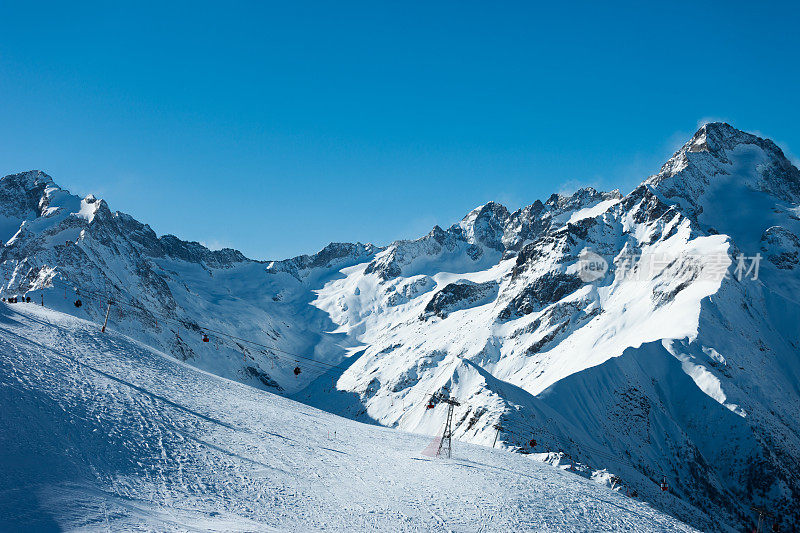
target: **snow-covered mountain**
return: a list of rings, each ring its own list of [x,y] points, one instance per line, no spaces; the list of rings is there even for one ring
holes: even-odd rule
[[[182,241],[171,235],[158,237],[150,227],[121,212],[111,212],[105,201],[89,196],[82,199],[58,187],[48,175],[35,171],[3,177],[0,183],[0,260],[3,270],[5,295],[24,293],[43,300],[47,306],[102,323],[111,300],[109,323],[112,328],[132,335],[150,345],[219,375],[281,392],[298,390],[312,373],[293,376],[294,361],[277,349],[337,362],[342,358],[341,350],[328,349],[320,333],[330,326],[329,318],[320,310],[308,305],[308,289],[301,279],[321,284],[340,267],[371,258],[377,249],[370,245],[332,244],[314,256],[294,258],[270,268],[269,264],[248,259],[234,249],[211,251],[198,243]],[[235,341],[233,335],[256,343]],[[275,347],[270,352],[257,344]],[[210,343],[203,343],[203,335],[208,335]]]
[[[40,172],[17,174],[0,179],[0,258],[5,271],[3,294],[43,295],[45,305],[101,323],[112,297],[111,327],[216,374],[295,397],[325,410],[418,433],[434,434],[442,428],[444,409],[426,409],[431,394],[444,391],[460,400],[454,434],[461,440],[492,446],[500,423],[499,444],[546,461],[573,465],[578,474],[606,483],[615,474],[653,505],[703,529],[738,530],[754,522],[753,505],[764,506],[788,528],[800,525],[800,355],[800,174],[774,143],[717,122],[702,127],[657,173],[627,195],[582,189],[570,196],[556,195],[514,212],[491,202],[472,211],[459,224],[383,248],[358,244],[332,244],[316,255],[266,263],[248,260],[233,250],[212,251],[170,236],[160,237],[128,215],[112,213],[101,199],[72,197]],[[671,490],[659,489],[664,478]]]

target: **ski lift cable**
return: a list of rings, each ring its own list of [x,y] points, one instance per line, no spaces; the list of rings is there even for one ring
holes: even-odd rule
[[[187,324],[194,326],[203,331],[213,333],[267,349],[284,353],[290,355],[295,358],[303,359],[313,363],[316,363],[331,367],[339,366],[309,358],[306,356],[294,353],[244,338],[235,336],[215,329],[204,327],[200,324],[196,323],[190,323],[190,321],[170,318],[158,313],[151,313],[161,318],[165,322],[170,322],[179,326],[188,327]],[[111,300],[113,305],[126,307],[131,309],[142,310],[142,305],[131,304],[96,291],[84,290],[85,293],[94,295],[98,297],[105,297]],[[51,282],[57,286],[62,284],[54,280]]]
[[[599,459],[611,462],[615,462],[621,465],[628,467],[650,479],[659,485],[661,482],[651,478],[643,469],[645,466],[641,464],[637,466],[630,460],[621,455],[617,455],[607,449],[601,449],[594,446],[571,441],[570,444],[577,449],[577,453],[572,453],[562,452],[576,460],[581,459],[580,455],[584,455],[583,460],[590,459],[592,455],[599,457]],[[528,430],[534,433],[542,429],[534,426],[523,417],[522,424]],[[584,451],[591,453],[583,453]]]
[[[781,293],[772,289],[765,284],[760,280],[754,280],[758,283],[765,289],[770,292],[782,298],[787,301],[796,305],[800,306],[800,301],[796,300]]]
[[[629,460],[613,453],[607,450],[603,450],[590,445],[575,443],[573,444],[579,451],[583,450],[587,451],[603,460],[616,462],[629,467],[641,473],[641,466],[636,466]],[[524,429],[532,433],[536,433],[542,429],[534,426],[524,419],[521,422]],[[579,455],[576,453],[570,453],[564,452],[569,456],[574,456]],[[575,457],[575,459],[580,459],[579,457]]]
[[[328,369],[340,368],[340,364],[332,364],[279,348],[227,333],[211,328],[204,327],[200,324],[194,324],[203,331],[246,343],[275,352],[280,352],[273,355],[287,359],[298,358],[309,364],[314,364],[319,365]],[[89,294],[99,297],[104,297],[110,300],[114,305],[123,306],[131,309],[142,310],[142,305],[131,304],[99,292],[85,289],[81,289],[84,294]],[[187,321],[183,321],[171,318],[159,313],[151,313],[160,317],[163,322],[170,322],[177,325],[186,327]],[[60,285],[75,289],[77,288],[71,284],[66,284],[54,279],[49,282],[52,285]],[[127,294],[126,291],[119,291]]]

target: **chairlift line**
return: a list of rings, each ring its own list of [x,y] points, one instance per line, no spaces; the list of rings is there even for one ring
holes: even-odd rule
[[[642,465],[636,465],[621,455],[616,455],[608,450],[602,450],[591,445],[581,444],[580,445],[573,443],[578,448],[579,452],[583,450],[587,451],[591,455],[597,456],[601,461],[616,462],[641,474],[645,477],[650,477],[642,471]],[[533,434],[542,429],[533,425],[523,417],[520,422],[523,429],[530,430]],[[588,455],[583,453],[572,454],[578,459],[582,456]],[[661,483],[656,482],[660,487]]]
[[[339,368],[339,364],[332,364],[268,345],[210,328],[201,328],[206,332],[215,334],[263,348],[280,353],[272,354],[278,357],[286,357],[283,354],[290,356],[294,359],[300,359],[305,361],[309,364],[314,364],[329,368]],[[128,303],[115,301],[113,305],[129,307],[130,309],[141,310],[141,306],[132,305]],[[179,326],[185,323],[184,321],[168,318],[163,315],[160,315],[163,322],[171,322]],[[54,279],[49,281],[50,285],[64,286],[66,291],[67,284],[58,280]],[[102,294],[95,291],[88,290],[84,290],[85,294],[95,295],[99,298],[102,298]],[[159,314],[153,312],[152,315],[159,316]],[[194,325],[200,326],[198,323]],[[121,290],[120,292],[126,292]]]
[[[216,334],[257,346],[279,353],[274,353],[274,357],[280,357],[288,359],[284,354],[291,356],[292,359],[301,359],[312,365],[318,365],[316,369],[324,372],[328,368],[338,368],[340,366],[314,359],[278,348],[209,328],[202,328],[208,332],[212,332]],[[177,338],[182,340],[179,334],[179,329],[181,325],[185,325],[185,321],[168,318],[161,314],[162,322],[171,322],[178,326]],[[109,301],[109,305],[112,303],[117,306],[124,306],[136,310],[142,310],[142,307],[124,302],[115,301],[113,302]],[[52,278],[49,282],[50,285],[62,286],[65,287],[65,292],[68,284]],[[102,294],[95,291],[85,290],[85,294],[97,296],[102,307]],[[160,316],[156,313],[152,313],[156,317]],[[199,326],[197,323],[193,325]],[[126,292],[121,290],[119,292]]]

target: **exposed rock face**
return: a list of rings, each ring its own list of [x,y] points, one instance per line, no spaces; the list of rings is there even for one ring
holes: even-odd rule
[[[800,200],[800,172],[784,155],[780,148],[771,141],[736,129],[727,124],[718,122],[705,125],[697,131],[690,141],[666,162],[660,172],[646,181],[646,185],[658,190],[661,196],[679,204],[686,214],[697,217],[703,212],[710,188],[726,176],[735,176],[738,183],[756,191],[761,191],[783,202],[796,203]]]
[[[800,526],[800,482],[795,474],[800,468],[800,327],[800,174],[772,142],[718,123],[703,126],[659,171],[627,195],[584,188],[571,195],[555,195],[513,212],[491,201],[446,230],[437,226],[420,239],[395,242],[386,247],[335,242],[316,254],[266,263],[249,260],[234,250],[211,251],[171,236],[160,237],[128,215],[111,212],[103,200],[70,196],[39,171],[0,179],[0,256],[4,270],[3,295],[43,292],[47,304],[99,322],[109,297],[126,305],[121,316],[112,312],[111,325],[200,367],[263,388],[286,391],[327,410],[430,435],[440,431],[443,410],[423,406],[433,392],[447,392],[463,401],[456,414],[455,437],[491,446],[500,421],[499,444],[551,462],[569,461],[588,477],[603,482],[614,474],[647,501],[704,530],[726,531],[751,522],[750,506],[768,504],[788,528]],[[579,274],[588,251],[607,267],[587,281]],[[736,269],[758,253],[762,258],[756,278]],[[259,344],[213,335],[210,344],[199,340],[206,329],[224,332]],[[84,307],[72,307],[77,291],[62,286],[80,287]],[[664,476],[672,489],[667,496],[657,486]],[[296,364],[304,367],[299,377],[291,373]],[[308,357],[320,363],[293,358],[292,353]]]
[[[797,268],[800,263],[800,238],[787,229],[780,226],[773,226],[764,231],[761,240],[762,244],[761,249],[766,255],[767,260],[771,261],[778,269],[792,270]]]
[[[465,280],[463,282],[451,283],[435,294],[425,307],[423,319],[435,315],[441,318],[445,318],[454,311],[460,310],[490,302],[496,297],[498,289],[498,283],[492,281],[484,283],[475,283]]]
[[[525,286],[498,315],[499,320],[507,320],[512,317],[519,317],[530,314],[545,306],[559,301],[569,294],[579,289],[584,284],[577,276],[554,272],[548,272],[544,275],[537,278]]]
[[[452,226],[451,231],[455,234],[460,234],[469,244],[479,244],[497,251],[503,251],[505,247],[503,241],[506,226],[509,224],[511,216],[505,207],[494,202],[490,202],[470,212],[459,224]]]

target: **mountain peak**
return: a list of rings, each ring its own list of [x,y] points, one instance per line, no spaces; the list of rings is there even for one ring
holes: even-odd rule
[[[37,216],[48,203],[46,197],[47,191],[60,190],[50,176],[39,170],[30,170],[30,171],[7,175],[0,179],[0,214],[18,221]]]
[[[26,191],[41,190],[49,186],[57,186],[54,182],[51,176],[40,170],[30,170],[28,171],[7,175],[0,179],[0,183],[6,186],[12,186]]]
[[[464,217],[460,223],[453,226],[460,229],[469,243],[480,243],[497,250],[503,249],[502,237],[510,216],[506,207],[493,201],[489,201],[485,204],[474,209]]]
[[[663,165],[659,173],[647,179],[643,184],[658,191],[662,198],[680,205],[686,214],[696,217],[711,207],[722,202],[721,191],[726,190],[730,193],[734,188],[741,189],[742,195],[751,194],[744,192],[764,193],[780,201],[793,204],[800,201],[800,171],[791,164],[782,151],[773,141],[740,130],[724,122],[713,122],[704,125]],[[744,201],[744,196],[740,196],[737,201]]]
[[[732,165],[737,157],[735,152],[754,149],[762,151],[764,163],[780,168],[784,173],[793,175],[796,171],[781,150],[772,140],[742,131],[724,122],[712,122],[703,125],[697,131],[662,167],[659,173],[649,178],[646,183],[657,185],[666,179],[681,173],[689,167],[701,167],[707,176],[711,176],[724,169],[715,167]]]
[[[771,141],[743,131],[736,128],[725,122],[710,122],[701,126],[688,143],[684,146],[688,152],[700,152],[704,151],[714,153],[732,149],[741,144],[751,144],[764,145],[769,144],[771,148],[778,148]]]

